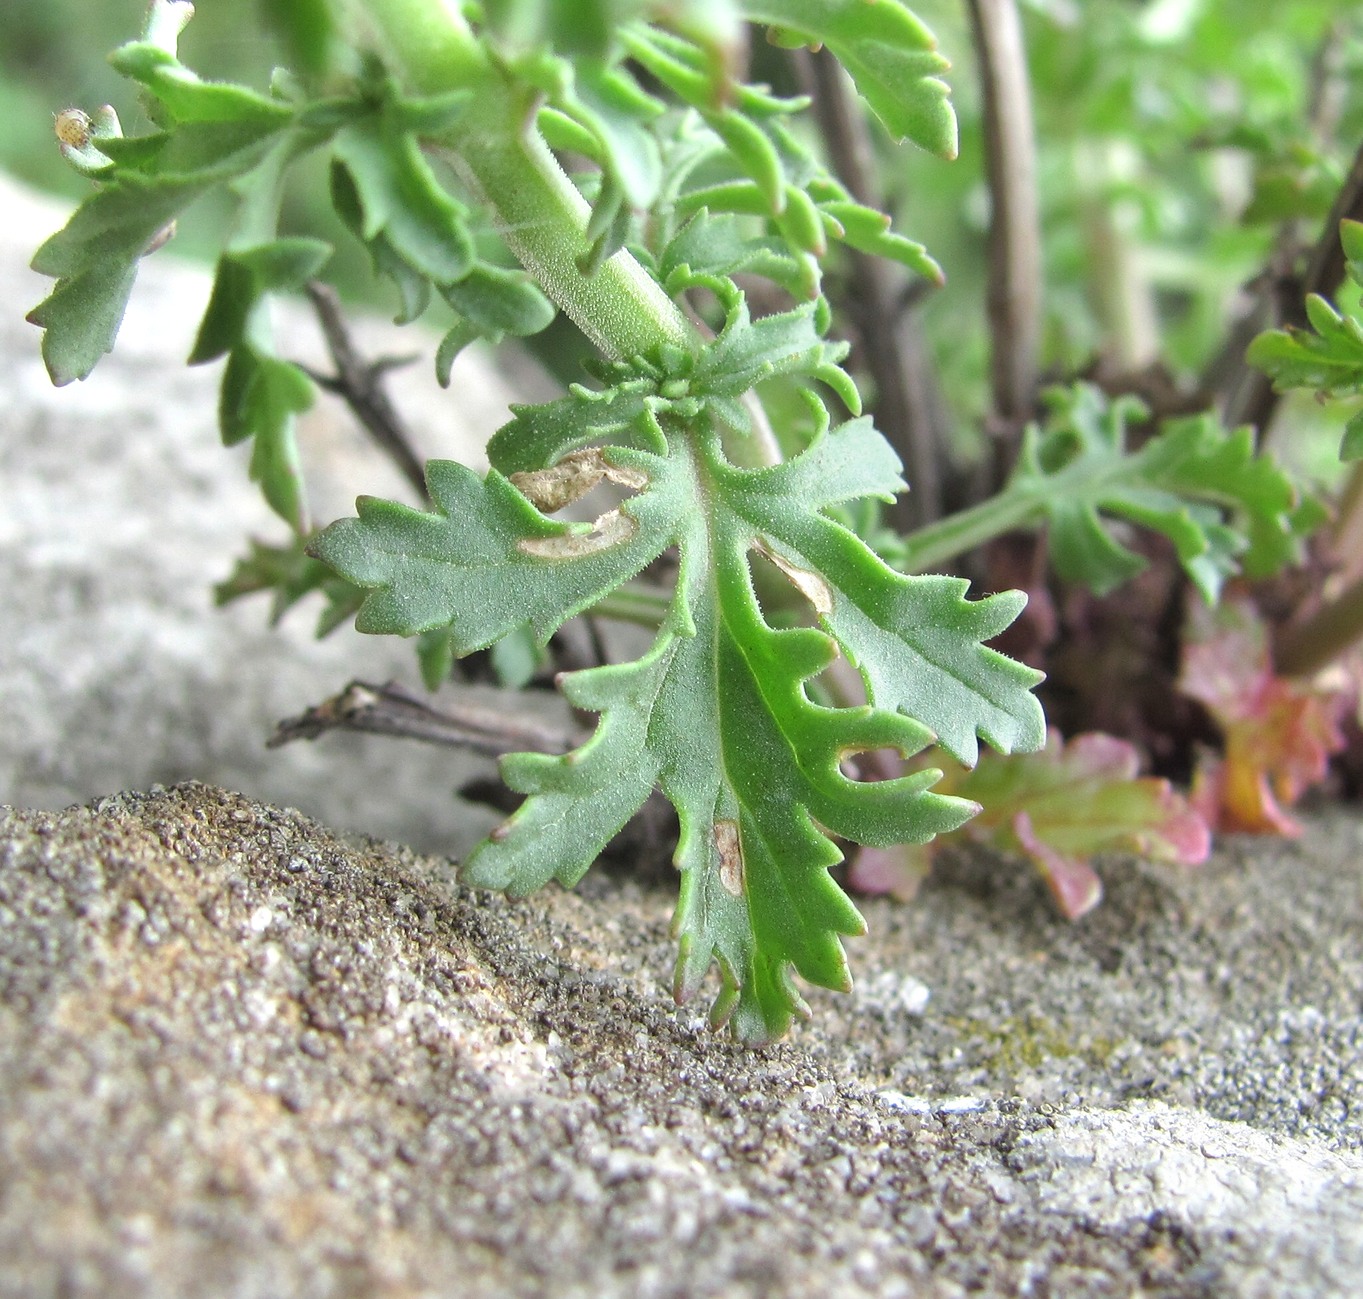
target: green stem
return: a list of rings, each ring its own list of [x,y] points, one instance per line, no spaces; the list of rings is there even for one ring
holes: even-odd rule
[[[508,247],[554,301],[606,355],[617,358],[652,352],[664,346],[698,349],[700,337],[666,293],[633,257],[622,250],[588,277],[578,268],[578,258],[588,250],[586,231],[590,209],[534,128],[535,103],[530,91],[512,81],[469,28],[453,0],[333,0],[361,40],[378,51],[385,64],[411,94],[434,96],[462,89],[470,90],[470,107],[439,141],[453,150],[453,161],[463,178],[491,206]]]
[[[1011,530],[1027,525],[1040,513],[1040,502],[1030,494],[1006,489],[994,497],[966,510],[960,511],[909,534],[906,539],[907,553],[903,566],[904,571],[911,574],[937,568],[947,561],[976,548]]]

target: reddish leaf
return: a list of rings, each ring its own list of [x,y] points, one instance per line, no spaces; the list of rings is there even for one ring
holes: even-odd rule
[[[986,752],[974,770],[951,766],[937,789],[980,802],[985,810],[965,826],[922,847],[863,853],[852,869],[851,882],[859,889],[905,897],[913,894],[939,846],[959,842],[962,836],[1029,857],[1042,873],[1061,912],[1076,919],[1099,902],[1102,885],[1088,862],[1099,851],[1133,850],[1167,861],[1191,865],[1204,861],[1211,847],[1207,822],[1165,780],[1139,776],[1139,755],[1129,742],[1104,734],[1082,734],[1066,745],[1054,730],[1044,752],[1006,757]]]
[[[1216,830],[1285,835],[1300,834],[1300,825],[1284,810],[1326,775],[1330,756],[1344,746],[1339,723],[1357,691],[1280,677],[1273,674],[1267,630],[1251,604],[1245,600],[1225,600],[1216,610],[1194,605],[1187,624],[1180,687],[1183,692],[1205,705],[1224,733],[1224,754],[1207,756],[1199,763],[1191,801]]]

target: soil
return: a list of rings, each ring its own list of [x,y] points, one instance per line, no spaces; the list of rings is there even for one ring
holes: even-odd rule
[[[1315,817],[1301,842],[1228,841],[1205,868],[1183,873],[1124,858],[1104,863],[1107,902],[1077,926],[1058,919],[1025,866],[979,853],[946,860],[914,905],[864,901],[871,936],[850,945],[859,986],[851,996],[811,993],[813,1018],[783,1045],[746,1051],[705,1027],[703,1006],[675,1007],[667,993],[673,881],[596,871],[579,888],[513,901],[461,888],[454,861],[335,835],[299,814],[193,783],[103,799],[83,809],[0,813],[0,1294],[7,1296],[571,1296],[1348,1295],[1363,1264],[1363,1084],[1359,1075],[1363,821],[1339,811]]]

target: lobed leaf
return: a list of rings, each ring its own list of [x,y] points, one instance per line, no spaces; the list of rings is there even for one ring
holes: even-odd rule
[[[1028,429],[1010,489],[1031,500],[1048,527],[1052,560],[1062,577],[1083,583],[1101,595],[1143,570],[1145,561],[1122,543],[1103,516],[1115,516],[1162,533],[1172,541],[1182,565],[1207,602],[1214,603],[1227,576],[1243,570],[1257,576],[1275,571],[1296,554],[1303,517],[1295,484],[1268,455],[1256,455],[1250,429],[1226,431],[1209,415],[1167,422],[1136,451],[1129,450],[1129,423],[1145,416],[1145,408],[1131,397],[1109,402],[1096,388],[1081,384],[1047,393],[1052,414],[1044,429]]]
[[[411,132],[398,129],[390,114],[380,113],[346,126],[335,136],[334,155],[347,172],[358,199],[361,237],[369,244],[381,236],[385,244],[403,262],[436,284],[454,283],[468,274],[476,258],[468,225],[469,211],[439,184]]]
[[[960,831],[893,858],[884,853],[855,862],[850,882],[868,892],[910,893],[936,853],[961,836],[1028,857],[1040,871],[1061,913],[1074,920],[1099,903],[1103,886],[1090,861],[1102,852],[1134,851],[1159,860],[1186,865],[1203,863],[1210,852],[1211,832],[1200,811],[1162,779],[1140,776],[1139,752],[1127,741],[1101,733],[1082,734],[1066,742],[1054,731],[1041,752],[1011,755],[985,754],[974,771],[952,766],[945,773],[938,790],[977,801],[984,810]]]
[[[309,527],[302,467],[295,437],[295,416],[311,407],[315,395],[312,383],[299,367],[244,343],[232,349],[224,372],[219,403],[219,423],[224,444],[231,446],[248,439],[253,442],[249,474],[259,484],[268,503],[300,535]]]
[[[627,526],[550,523],[495,467],[484,480],[457,466],[436,463],[429,470],[436,515],[364,500],[358,518],[331,525],[312,551],[370,593],[356,623],[360,628],[411,634],[447,625],[450,647],[461,654],[528,626],[542,643],[563,621],[615,588],[670,545],[680,549],[681,570],[670,613],[643,659],[571,675],[563,684],[570,703],[602,714],[592,740],[564,758],[517,754],[504,760],[504,777],[527,801],[466,863],[463,876],[475,885],[527,892],[552,879],[573,884],[656,787],[675,804],[680,815],[677,995],[688,997],[717,960],[722,984],[713,1014],[749,1042],[779,1037],[803,1006],[794,976],[826,986],[848,986],[840,936],[861,932],[861,919],[827,873],[841,856],[830,835],[881,845],[925,839],[962,823],[974,805],[930,791],[935,770],[877,783],[850,779],[842,764],[860,750],[920,751],[937,733],[972,755],[977,732],[1021,746],[1040,737],[1040,711],[1029,691],[1037,676],[984,648],[976,638],[999,631],[1018,607],[1014,599],[965,602],[959,582],[896,575],[822,511],[866,495],[891,495],[900,484],[898,459],[865,419],[823,434],[796,459],[768,469],[742,470],[727,462],[704,410],[658,363],[612,400],[584,391],[540,410],[521,410],[494,441],[493,461],[537,497],[576,455],[638,489],[619,508]],[[808,684],[836,660],[839,642],[860,648],[841,611],[894,609],[865,655],[898,654],[908,666],[884,678],[868,671],[868,705],[836,708],[813,702]],[[824,629],[772,626],[759,606],[749,565],[753,551],[775,560],[821,619]],[[751,356],[720,339],[711,377],[750,368]],[[622,423],[611,447],[565,451]],[[944,598],[952,613],[945,627],[930,632],[913,620],[939,617]],[[801,346],[798,366],[820,368],[820,356]],[[965,665],[949,681],[941,654]]]
[[[949,100],[949,88],[939,77],[951,66],[938,52],[932,32],[899,0],[740,0],[746,17],[773,26],[782,44],[827,46],[847,71],[877,117],[898,140],[909,140],[942,157],[955,158],[958,149],[956,122]]]

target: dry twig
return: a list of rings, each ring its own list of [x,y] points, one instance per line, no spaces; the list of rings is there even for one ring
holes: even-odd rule
[[[356,680],[349,683],[341,692],[295,717],[281,722],[267,745],[273,748],[301,739],[312,740],[329,731],[340,730],[408,738],[464,749],[491,757],[521,750],[556,754],[566,753],[580,742],[580,737],[491,709],[467,704],[437,710],[396,683],[376,685]]]
[[[423,500],[427,494],[422,463],[413,448],[403,422],[382,385],[383,376],[391,369],[410,363],[413,357],[383,358],[373,362],[366,361],[355,347],[343,317],[335,290],[329,285],[314,281],[305,288],[315,311],[336,371],[335,376],[323,376],[309,369],[307,373],[319,386],[341,398],[380,448],[386,453]]]

